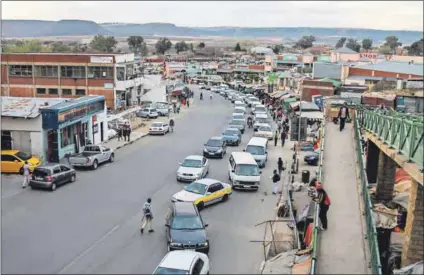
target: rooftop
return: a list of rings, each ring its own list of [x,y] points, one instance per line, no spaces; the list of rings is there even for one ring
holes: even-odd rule
[[[197,155],[190,155],[186,157],[186,159],[197,160],[202,160],[203,158],[203,156]]]
[[[340,47],[342,48],[339,48],[333,51],[334,53],[338,53],[353,54],[357,54],[359,53],[349,48],[345,47]]]
[[[24,97],[14,97],[2,96],[2,101],[1,105],[2,107],[2,111],[1,116],[4,117],[37,118],[40,114],[40,108],[44,108],[58,104],[65,101],[67,99],[59,98],[46,98]]]
[[[103,100],[104,102],[105,98],[103,95],[90,95],[88,96],[84,96],[79,98],[67,100],[63,100],[59,103],[53,106],[47,107],[43,109],[45,109],[58,111],[62,111],[65,109],[69,109],[77,107],[78,105],[82,105],[87,104],[98,102]]]
[[[3,56],[3,54],[12,55],[72,55],[91,56],[114,56],[125,55],[129,53],[81,53],[77,52],[73,53],[45,53],[35,52],[33,53],[2,53]]]
[[[372,64],[356,66],[355,68],[388,72],[406,74],[416,75],[420,76],[424,76],[424,68],[423,64],[415,63],[401,62],[387,61],[383,61],[383,62]]]

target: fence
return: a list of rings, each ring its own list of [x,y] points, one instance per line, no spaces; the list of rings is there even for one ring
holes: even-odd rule
[[[381,266],[379,249],[378,245],[377,234],[373,213],[373,206],[368,190],[368,182],[366,174],[365,167],[363,159],[364,152],[363,151],[363,147],[361,143],[361,126],[360,121],[364,123],[365,126],[368,122],[369,116],[365,115],[370,111],[362,110],[355,110],[354,126],[356,155],[359,168],[359,173],[361,196],[363,201],[364,209],[364,213],[366,225],[366,235],[365,237],[367,240],[370,257],[370,262],[369,264],[371,268],[372,274],[382,274]]]

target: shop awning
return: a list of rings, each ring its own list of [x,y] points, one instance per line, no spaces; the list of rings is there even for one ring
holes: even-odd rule
[[[302,112],[300,116],[302,117],[300,118],[306,118],[312,120],[320,120],[324,119],[324,114],[323,112],[313,111],[305,111],[307,112]],[[298,112],[294,113],[298,116],[299,116],[300,112]]]

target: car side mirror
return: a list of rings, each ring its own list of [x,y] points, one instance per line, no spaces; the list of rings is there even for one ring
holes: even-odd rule
[[[260,174],[262,174],[262,171],[259,171]]]
[[[209,226],[210,225],[206,224],[204,226],[205,228]]]
[[[164,226],[169,228],[171,226],[168,224],[164,224],[166,225]]]
[[[231,170],[232,173],[236,172],[234,171],[236,170]]]

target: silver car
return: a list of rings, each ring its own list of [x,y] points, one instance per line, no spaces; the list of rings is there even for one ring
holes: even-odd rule
[[[157,118],[159,115],[156,109],[152,108],[145,108],[136,112],[136,116],[138,117],[147,118]]]
[[[194,181],[198,179],[204,178],[208,173],[209,171],[209,164],[208,159],[202,156],[196,155],[190,155],[184,159],[183,163],[180,163],[180,167],[177,171],[177,181],[190,181],[188,182]]]

